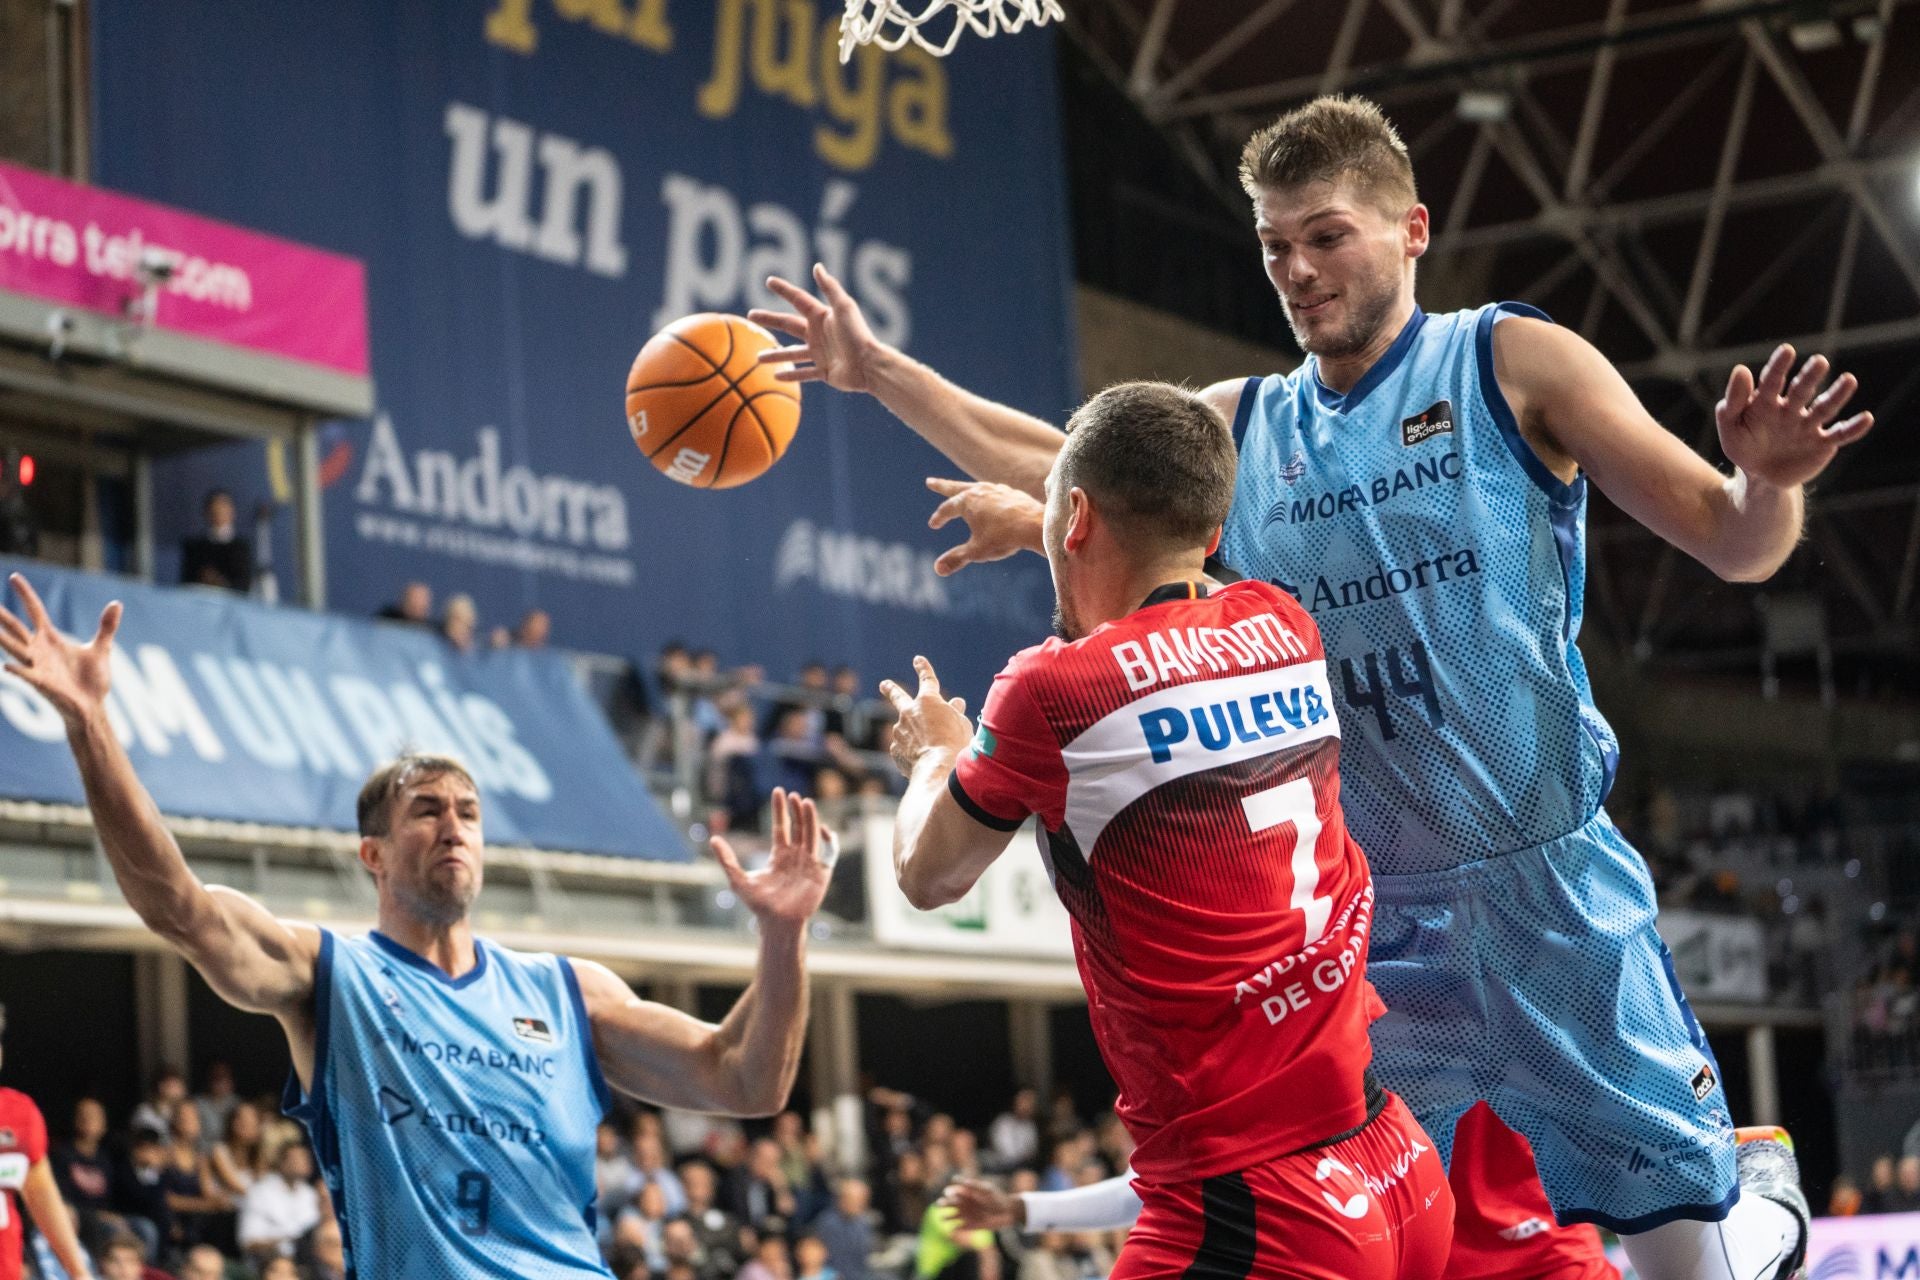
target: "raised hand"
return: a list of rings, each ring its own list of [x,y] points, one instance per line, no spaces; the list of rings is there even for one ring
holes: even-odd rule
[[[836,389],[852,392],[872,391],[873,363],[886,348],[870,330],[857,301],[825,267],[816,263],[813,276],[820,298],[781,277],[769,277],[767,287],[795,309],[790,313],[754,308],[747,316],[752,322],[801,340],[799,344],[770,350],[758,357],[761,364],[787,365],[775,375],[778,380],[797,383],[823,381]]]
[[[1721,447],[1729,460],[1746,473],[1782,489],[1804,484],[1820,474],[1841,448],[1862,438],[1873,427],[1873,414],[1864,411],[1831,426],[1859,385],[1853,373],[1843,373],[1824,391],[1819,390],[1831,368],[1827,357],[1817,354],[1809,358],[1789,383],[1787,376],[1796,357],[1792,347],[1783,343],[1774,351],[1757,380],[1745,365],[1737,366],[1730,375],[1725,394],[1715,409]]]
[[[103,611],[93,640],[83,645],[55,629],[40,598],[24,577],[16,572],[8,580],[26,615],[26,621],[0,606],[0,649],[8,659],[3,670],[25,681],[51,703],[71,727],[103,703],[110,688],[110,658],[113,640],[123,613],[120,601],[110,602]]]
[[[953,1211],[957,1218],[957,1225],[964,1230],[999,1230],[1003,1228],[1025,1226],[1024,1202],[983,1179],[959,1178],[948,1185],[938,1200],[939,1206]]]
[[[818,909],[830,880],[831,866],[821,855],[823,831],[814,802],[776,787],[773,793],[773,846],[767,866],[755,872],[745,872],[732,848],[725,839],[715,836],[710,843],[735,895],[764,923],[779,922],[802,926]]]
[[[944,552],[935,562],[936,573],[949,576],[967,565],[1004,559],[1023,550],[1042,551],[1041,536],[1044,513],[1042,505],[1023,491],[1002,484],[929,478],[926,482],[929,489],[945,498],[929,519],[929,528],[938,530],[957,518],[966,522],[969,540]]]
[[[966,717],[964,698],[943,698],[938,677],[928,659],[916,655],[914,665],[920,681],[917,693],[910,696],[901,686],[890,680],[880,682],[880,691],[894,706],[898,719],[890,744],[890,756],[903,774],[911,776],[920,758],[928,751],[944,747],[958,752],[966,747],[973,734],[973,727]]]

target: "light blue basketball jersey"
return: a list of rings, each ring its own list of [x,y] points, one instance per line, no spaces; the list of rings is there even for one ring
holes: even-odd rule
[[[1509,302],[1441,316],[1416,312],[1391,348],[1345,396],[1321,385],[1313,358],[1291,374],[1248,380],[1234,425],[1241,465],[1221,555],[1237,572],[1273,582],[1297,596],[1320,625],[1341,712],[1343,801],[1350,827],[1378,875],[1424,874],[1543,844],[1581,827],[1599,808],[1612,782],[1617,740],[1595,708],[1577,647],[1585,569],[1585,478],[1562,484],[1526,445],[1493,376],[1492,332],[1500,314],[1541,314]]]
[[[573,968],[564,957],[515,953],[476,938],[476,966],[457,980],[380,933],[350,938],[323,931],[315,985],[317,1041],[312,1089],[302,1092],[297,1076],[287,1084],[287,1112],[306,1124],[341,1221],[350,1276],[368,1280],[454,1280],[457,1276],[544,1280],[551,1277],[607,1277],[594,1237],[594,1131],[609,1102]]]

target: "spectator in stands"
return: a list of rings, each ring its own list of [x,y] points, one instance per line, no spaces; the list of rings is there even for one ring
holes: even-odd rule
[[[229,1118],[240,1101],[236,1091],[232,1069],[225,1061],[217,1060],[208,1064],[203,1092],[192,1100],[200,1114],[203,1149],[210,1152],[218,1141],[226,1134]]]
[[[147,1130],[163,1135],[170,1131],[173,1112],[188,1096],[187,1082],[183,1073],[171,1067],[163,1067],[154,1075],[147,1098],[135,1109],[129,1126],[133,1131]]]
[[[784,788],[794,794],[810,797],[814,794],[814,779],[822,759],[821,739],[812,728],[813,715],[804,708],[789,706],[776,722],[775,731],[763,750],[764,775],[761,780],[761,794],[770,794],[774,788]]]
[[[533,608],[524,615],[513,634],[514,647],[533,650],[544,649],[549,643],[551,631],[551,617],[544,609]]]
[[[225,1126],[224,1138],[212,1148],[208,1162],[214,1188],[237,1204],[264,1170],[263,1153],[263,1127],[259,1110],[251,1103],[241,1102],[233,1108]]]
[[[114,1211],[115,1168],[104,1143],[108,1128],[106,1108],[96,1099],[84,1096],[74,1107],[72,1140],[52,1148],[48,1157],[62,1197],[76,1212],[82,1242],[97,1252],[106,1239],[132,1230]]]
[[[793,1249],[795,1280],[839,1280],[838,1274],[829,1262],[829,1251],[825,1245],[816,1235],[809,1233],[799,1237]]]
[[[314,1185],[312,1156],[304,1144],[292,1143],[281,1150],[274,1169],[257,1180],[241,1201],[237,1244],[259,1266],[276,1257],[293,1257],[324,1217],[319,1191]]]
[[[666,1263],[664,1251],[664,1229],[668,1217],[664,1191],[658,1183],[650,1183],[642,1188],[635,1200],[620,1211],[615,1224],[615,1245],[627,1245],[643,1251],[650,1271],[664,1271]]]
[[[709,743],[706,794],[721,820],[710,823],[716,831],[754,830],[758,827],[763,798],[757,783],[757,762],[761,745],[753,726],[753,712],[742,698],[726,708],[724,725]]]
[[[831,700],[828,669],[825,663],[813,659],[802,666],[796,678],[796,688],[774,702],[763,721],[763,735],[775,736],[777,728],[791,712],[797,711],[805,713],[805,733],[818,750],[822,743],[827,729],[825,707]]]
[[[259,1280],[302,1280],[298,1266],[291,1257],[276,1257],[267,1261],[259,1270]]]
[[[165,1273],[145,1265],[142,1241],[135,1236],[123,1235],[110,1240],[98,1254],[100,1280],[173,1280]]]
[[[811,1233],[823,1245],[829,1267],[842,1280],[868,1280],[868,1260],[874,1249],[873,1215],[870,1210],[871,1193],[869,1184],[857,1177],[841,1178],[836,1187],[834,1203],[817,1217],[811,1225]]]
[[[1875,1158],[1870,1168],[1869,1184],[1863,1196],[1863,1210],[1869,1214],[1881,1214],[1891,1212],[1896,1191],[1895,1180],[1894,1157],[1890,1154],[1883,1154]]]
[[[212,1246],[203,1244],[194,1246],[186,1251],[177,1273],[179,1280],[224,1280],[226,1272],[226,1261],[220,1251]]]
[[[478,618],[477,609],[471,596],[461,593],[448,598],[439,628],[442,637],[452,648],[462,653],[471,653],[475,648],[478,630]]]
[[[1075,1184],[1075,1175],[1082,1161],[1080,1156],[1081,1145],[1077,1135],[1057,1139],[1053,1145],[1050,1163],[1041,1175],[1041,1190],[1050,1192],[1071,1189]]]
[[[738,1274],[738,1280],[793,1280],[793,1267],[785,1241],[777,1235],[768,1235],[760,1240],[752,1259],[741,1268]]]
[[[680,1173],[687,1200],[685,1219],[692,1229],[706,1262],[701,1280],[721,1280],[734,1274],[741,1266],[740,1221],[717,1206],[717,1182],[713,1169],[703,1161],[692,1159],[681,1166]]]
[[[1895,1184],[1888,1211],[1899,1213],[1920,1212],[1920,1155],[1910,1156],[1901,1156],[1896,1163]]]
[[[925,1158],[915,1149],[901,1154],[894,1163],[886,1183],[888,1194],[883,1202],[882,1213],[885,1230],[892,1235],[915,1231],[934,1198],[934,1188],[930,1185]]]
[[[142,1127],[134,1132],[125,1158],[116,1168],[113,1209],[143,1243],[149,1256],[156,1256],[164,1243],[172,1239],[172,1217],[163,1183],[166,1159],[166,1139],[160,1131]]]
[[[399,622],[421,627],[432,627],[433,593],[429,583],[413,581],[405,584],[397,601],[382,608],[377,615],[381,619]]]
[[[744,1222],[761,1232],[784,1232],[794,1219],[795,1199],[781,1169],[779,1145],[772,1140],[764,1138],[752,1143],[739,1187],[739,1202],[730,1206]]]
[[[244,594],[251,590],[254,573],[253,551],[250,542],[236,531],[236,504],[227,490],[215,489],[207,494],[203,503],[204,533],[182,539],[181,583],[225,589]]]
[[[234,1202],[214,1188],[207,1155],[202,1150],[200,1109],[188,1102],[174,1108],[163,1168],[162,1183],[173,1222],[171,1237],[175,1249],[186,1249],[202,1243],[220,1243],[223,1236],[231,1236]]]
[[[691,1223],[682,1217],[675,1217],[665,1223],[662,1232],[662,1252],[666,1260],[666,1270],[670,1275],[676,1267],[685,1267],[696,1280],[708,1275],[708,1261]]]
[[[995,1118],[989,1129],[989,1140],[993,1156],[1003,1170],[1030,1166],[1037,1160],[1039,1151],[1039,1133],[1036,1121],[1038,1099],[1036,1091],[1030,1088],[1021,1088],[1016,1092],[1008,1110]]]
[[[633,1173],[632,1194],[636,1195],[647,1186],[659,1186],[664,1199],[664,1217],[676,1217],[685,1211],[687,1204],[686,1192],[676,1173],[668,1166],[664,1144],[658,1125],[658,1118],[648,1113],[642,1114],[654,1123],[643,1128],[637,1128],[631,1144]]]
[[[634,1193],[638,1184],[633,1163],[622,1140],[618,1129],[612,1122],[602,1121],[596,1131],[595,1181],[600,1215],[608,1226],[619,1210]]]
[[[1836,1177],[1830,1191],[1827,1217],[1847,1217],[1856,1216],[1861,1212],[1863,1197],[1858,1185],[1849,1177],[1843,1174]]]
[[[609,1268],[616,1280],[650,1280],[652,1272],[643,1250],[629,1244],[622,1244],[613,1248],[608,1256]]]

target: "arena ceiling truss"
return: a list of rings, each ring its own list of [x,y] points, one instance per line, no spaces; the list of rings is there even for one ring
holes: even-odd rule
[[[1655,414],[1675,432],[1714,455],[1712,407],[1734,362],[1759,363],[1782,338],[1856,371],[1881,424],[1872,438],[1837,462],[1819,488],[1805,548],[1762,595],[1727,588],[1601,501],[1594,503],[1588,636],[1659,667],[1757,673],[1770,647],[1790,681],[1802,670],[1842,692],[1920,691],[1920,434],[1920,9],[1913,0],[1249,0],[1074,0],[1069,21],[1075,40],[1200,170],[1237,218],[1246,209],[1233,174],[1240,144],[1261,122],[1321,92],[1361,92],[1382,103],[1406,137],[1437,232],[1422,270],[1423,300],[1435,310],[1501,297],[1527,300],[1582,331],[1615,359]]]

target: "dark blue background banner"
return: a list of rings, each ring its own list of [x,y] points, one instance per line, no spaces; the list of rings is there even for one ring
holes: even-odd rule
[[[0,577],[17,570],[29,578],[63,632],[90,637],[108,600],[120,598],[127,607],[116,647],[110,713],[138,771],[163,811],[171,814],[299,827],[354,829],[357,790],[373,768],[404,747],[455,753],[469,766],[482,790],[485,834],[492,844],[685,860],[687,846],[653,802],[563,659],[551,653],[508,651],[463,656],[419,629],[264,607],[221,592],[157,588],[0,557]],[[57,712],[18,680],[0,673],[0,795],[56,803],[85,802]],[[0,594],[17,616],[23,610],[9,588]]]
[[[870,677],[905,674],[914,651],[934,656],[956,688],[978,693],[1010,652],[1043,637],[1052,600],[1044,564],[1032,556],[940,581],[930,563],[954,536],[928,532],[925,476],[952,470],[872,400],[809,386],[791,453],[765,478],[734,492],[696,492],[664,479],[637,455],[623,423],[620,394],[633,352],[664,322],[698,310],[741,312],[761,302],[768,273],[800,278],[820,259],[847,281],[878,332],[976,390],[1058,422],[1075,401],[1067,229],[1050,32],[963,42],[952,59],[866,49],[846,68],[836,60],[836,0],[334,0],[316,6],[176,0],[101,0],[94,6],[97,179],[103,184],[362,258],[368,265],[377,413],[373,421],[329,424],[322,444],[331,607],[368,613],[413,578],[476,595],[487,623],[510,622],[535,604],[555,614],[557,643],[641,657],[674,636],[783,673],[808,656],[854,662]],[[248,510],[268,471],[258,450],[228,478]],[[181,478],[177,520],[189,517],[207,468]]]

